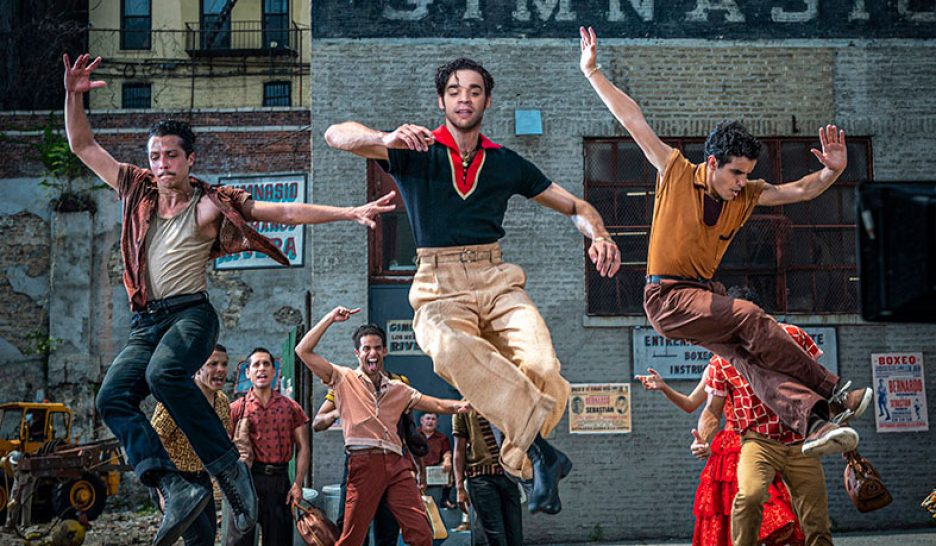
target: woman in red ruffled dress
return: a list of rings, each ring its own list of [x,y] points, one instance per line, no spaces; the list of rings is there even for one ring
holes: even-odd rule
[[[692,546],[731,546],[730,521],[733,501],[738,489],[737,478],[737,468],[740,452],[740,437],[737,432],[737,424],[734,420],[730,400],[726,399],[724,411],[726,425],[711,441],[711,453],[702,472],[696,493],[693,511],[696,518]],[[789,492],[778,473],[769,489],[770,499],[765,503],[759,539],[765,546],[802,546],[806,539],[791,505]],[[646,389],[661,391],[675,405],[688,413],[694,412],[705,400],[704,377],[689,396],[672,389],[652,367],[647,375],[638,377]]]

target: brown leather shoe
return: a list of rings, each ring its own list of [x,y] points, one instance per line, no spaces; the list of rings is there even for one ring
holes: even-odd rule
[[[857,449],[859,441],[859,434],[852,428],[838,425],[832,422],[817,419],[812,425],[808,434],[801,448],[803,455],[813,457],[820,457],[825,455],[841,453]]]
[[[844,386],[835,393],[829,401],[829,406],[830,420],[835,423],[845,423],[851,419],[860,417],[870,405],[873,398],[873,392],[871,388],[856,389],[848,391],[851,382],[847,382]]]

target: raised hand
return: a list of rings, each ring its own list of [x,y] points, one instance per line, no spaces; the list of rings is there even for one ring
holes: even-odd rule
[[[690,447],[692,454],[699,459],[704,459],[708,457],[710,453],[710,444],[704,441],[697,429],[692,429],[693,442]]]
[[[640,375],[636,376],[641,382],[643,387],[647,390],[662,390],[666,383],[658,372],[652,368],[648,368],[648,375]]]
[[[382,139],[384,146],[395,149],[407,149],[425,152],[435,141],[432,131],[425,127],[417,125],[405,124],[399,127],[394,131],[385,135]]]
[[[395,196],[395,192],[391,192],[373,201],[361,206],[352,208],[350,212],[353,220],[372,229],[376,229],[376,224],[375,219],[381,214],[395,210],[396,205],[391,202]]]
[[[590,26],[586,31],[585,27],[580,27],[580,45],[581,49],[580,68],[583,73],[588,76],[596,69],[597,63],[597,38],[594,29]]]
[[[834,125],[829,125],[819,129],[819,134],[822,152],[814,148],[810,150],[825,167],[833,171],[840,172],[844,170],[847,165],[847,151],[844,130],[840,130]]]
[[[346,321],[353,315],[359,312],[362,309],[358,308],[350,309],[342,306],[338,306],[329,313],[333,322],[342,322]]]
[[[598,237],[593,239],[588,251],[589,257],[602,277],[613,277],[619,269],[621,264],[621,258],[620,251],[616,243],[611,239],[607,237]]]
[[[72,65],[67,52],[63,56],[63,63],[65,68],[64,79],[64,84],[66,92],[76,94],[85,93],[93,89],[106,87],[106,82],[102,81],[91,81],[90,77],[94,70],[98,67],[101,62],[101,57],[96,57],[89,65],[90,54],[81,54]]]

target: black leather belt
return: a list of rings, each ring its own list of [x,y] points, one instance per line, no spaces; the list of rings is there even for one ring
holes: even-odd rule
[[[707,283],[711,281],[709,279],[697,278],[690,278],[677,276],[663,275],[648,275],[646,278],[646,284],[659,284],[662,280],[681,281],[686,282]]]
[[[267,475],[279,475],[288,473],[289,463],[281,464],[269,464],[254,462],[251,467],[251,472]]]
[[[172,312],[209,301],[208,294],[205,290],[197,293],[180,295],[147,302],[145,306],[139,312],[143,314],[155,314],[165,312]]]

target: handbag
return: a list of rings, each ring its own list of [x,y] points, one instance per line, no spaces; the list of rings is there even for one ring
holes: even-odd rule
[[[306,508],[300,503],[294,501],[292,505],[297,530],[306,545],[311,546],[334,546],[341,532],[335,523],[328,519],[322,511],[314,507]]]
[[[407,412],[402,414],[398,422],[398,434],[409,451],[416,457],[422,457],[428,454],[429,448],[425,437],[416,425],[411,412]]]
[[[873,465],[856,451],[850,451],[843,454],[846,461],[844,473],[844,483],[847,494],[859,512],[863,513],[879,509],[891,503],[893,499]]]
[[[421,495],[422,500],[424,505],[432,532],[432,536],[433,540],[445,540],[448,536],[448,531],[445,526],[444,522],[433,498],[433,497],[426,495]]]

